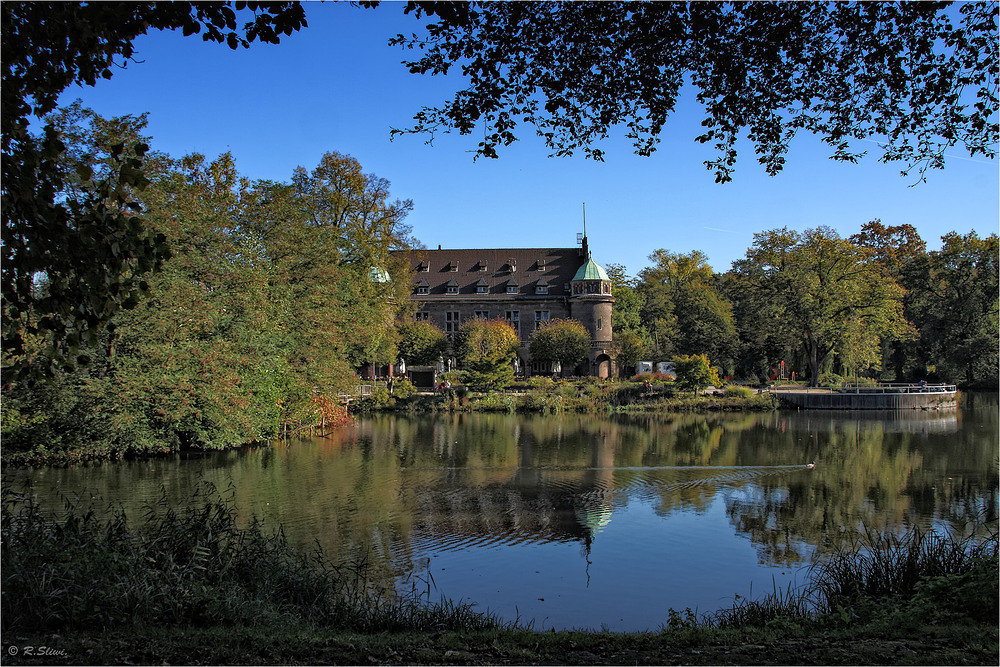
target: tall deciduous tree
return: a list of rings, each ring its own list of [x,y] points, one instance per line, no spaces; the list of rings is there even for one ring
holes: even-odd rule
[[[612,294],[615,298],[615,305],[612,315],[614,338],[613,345],[619,374],[629,377],[635,370],[637,362],[645,358],[651,345],[651,337],[642,319],[643,308],[645,301],[643,294],[637,287],[638,283],[637,279],[629,277],[624,266],[610,263],[606,269],[612,281]]]
[[[389,251],[408,247],[411,243],[410,228],[404,221],[414,205],[411,200],[390,200],[389,181],[372,174],[365,174],[357,158],[329,151],[323,155],[317,167],[310,171],[300,167],[296,168],[292,181],[306,219],[336,240],[338,252],[326,258],[354,274],[355,280],[341,284],[340,298],[343,306],[351,315],[349,359],[356,366],[368,363],[390,363],[397,357],[393,324],[398,310],[408,303],[404,281],[392,281],[392,275],[403,269],[399,260],[393,260]]]
[[[714,274],[704,254],[699,251],[681,255],[660,249],[649,255],[654,264],[640,272],[639,290],[644,298],[643,316],[648,328],[653,332],[658,352],[662,357],[672,354],[707,354],[731,370],[737,337],[730,305],[714,286]]]
[[[998,257],[1000,246],[996,233],[981,239],[974,231],[963,236],[952,232],[942,237],[942,249],[929,252],[922,289],[914,289],[913,319],[920,331],[920,342],[928,366],[933,367],[939,376],[969,386],[996,388],[998,377],[998,349],[1000,345],[1000,325],[998,321],[998,295],[1000,288],[998,277]]]
[[[851,243],[870,252],[870,258],[886,275],[894,280],[908,292],[904,297],[904,314],[910,322],[914,303],[913,288],[920,279],[921,270],[926,264],[926,244],[912,225],[885,226],[878,219],[864,224],[860,232],[850,237]],[[894,372],[893,376],[898,382],[905,379],[907,368],[914,364],[917,333],[912,327],[906,327],[899,335],[882,338],[882,356]]]
[[[951,11],[947,3],[825,3],[585,2],[474,3],[436,12],[425,3],[409,2],[406,11],[437,13],[440,20],[426,24],[424,35],[396,36],[395,43],[422,53],[406,64],[413,73],[441,74],[459,68],[466,87],[441,106],[421,109],[408,132],[456,131],[482,136],[476,156],[497,157],[500,148],[518,140],[519,127],[531,126],[557,156],[579,150],[599,160],[604,153],[596,144],[622,125],[641,156],[652,153],[687,84],[704,110],[703,132],[695,141],[713,144],[718,154],[706,164],[720,182],[732,179],[738,139],[745,134],[768,174],[781,171],[789,145],[799,131],[815,134],[830,146],[832,158],[854,162],[863,154],[852,142],[874,140],[880,145],[881,161],[898,161],[921,170],[943,167],[946,149],[960,144],[971,154],[995,156],[998,144],[997,93],[996,2],[968,2]]]
[[[758,233],[745,258],[734,263],[734,269],[740,276],[743,288],[756,292],[755,302],[761,309],[755,324],[772,330],[779,329],[793,336],[800,344],[809,369],[812,385],[818,384],[823,364],[841,347],[856,360],[874,361],[878,341],[884,335],[898,335],[907,327],[903,314],[903,289],[873,261],[869,250],[855,246],[828,227],[819,227],[800,233],[785,228]]]

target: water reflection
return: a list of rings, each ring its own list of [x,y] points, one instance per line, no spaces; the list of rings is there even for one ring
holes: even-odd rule
[[[862,524],[898,531],[912,525],[961,527],[974,518],[997,519],[997,397],[976,395],[960,411],[891,413],[782,412],[765,414],[673,415],[662,418],[600,418],[585,416],[462,415],[372,418],[321,439],[284,443],[267,448],[87,467],[7,472],[5,484],[29,476],[39,494],[53,501],[62,492],[123,504],[130,515],[141,515],[141,506],[162,496],[183,501],[201,479],[230,488],[243,515],[255,514],[305,547],[315,542],[343,560],[365,556],[391,578],[425,574],[448,597],[474,600],[512,618],[533,619],[560,627],[654,628],[666,618],[667,607],[709,610],[727,604],[757,581],[757,591],[792,580],[798,567],[853,538]]]

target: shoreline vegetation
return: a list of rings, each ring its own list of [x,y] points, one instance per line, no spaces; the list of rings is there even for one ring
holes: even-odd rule
[[[390,589],[370,577],[366,561],[337,566],[321,549],[302,553],[289,546],[281,531],[237,516],[230,496],[206,484],[182,507],[154,503],[138,523],[118,512],[108,516],[69,502],[59,514],[43,514],[28,490],[2,492],[2,606],[3,648],[6,664],[911,664],[995,664],[998,650],[998,543],[996,525],[974,527],[963,535],[930,533],[917,529],[899,537],[868,530],[856,544],[813,566],[809,585],[777,591],[758,599],[737,599],[731,607],[708,613],[672,609],[647,632],[561,631],[506,621],[467,602],[436,601],[427,582],[413,581]]]
[[[697,411],[770,411],[780,406],[776,397],[755,387],[732,384],[719,388],[711,386],[693,391],[680,389],[671,381],[637,376],[631,380],[609,381],[591,377],[555,380],[544,376],[537,376],[499,391],[475,391],[461,383],[457,373],[451,373],[455,377],[450,388],[419,392],[407,386],[401,393],[398,384],[391,395],[383,382],[376,386],[371,394],[354,405],[353,413],[366,413],[386,411],[403,412],[480,412],[543,413],[640,414]]]

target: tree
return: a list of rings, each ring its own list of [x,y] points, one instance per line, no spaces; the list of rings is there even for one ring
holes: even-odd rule
[[[626,331],[619,334],[616,330],[613,344],[619,375],[626,377],[630,376],[635,372],[637,363],[647,357],[647,345],[643,338],[635,331]]]
[[[918,286],[921,267],[926,265],[926,244],[912,225],[884,226],[879,219],[864,224],[859,233],[851,236],[850,240],[854,245],[867,250],[870,254],[870,260],[880,267],[884,275],[894,280],[908,292],[903,299],[905,317],[910,322],[914,297],[912,286]],[[881,353],[894,370],[894,379],[900,381],[905,378],[906,368],[915,362],[915,347],[913,343],[917,338],[917,331],[911,327],[905,327],[900,335],[883,339]]]
[[[613,346],[619,374],[627,377],[634,372],[637,362],[643,359],[651,345],[651,336],[643,322],[642,315],[645,304],[645,297],[638,287],[638,281],[628,276],[624,266],[616,264],[608,264],[607,272],[612,282],[612,294],[615,298],[615,305],[612,316],[614,336]]]
[[[453,349],[461,364],[469,371],[467,380],[469,385],[478,390],[501,389],[514,380],[513,365],[520,343],[516,333],[510,325],[502,319],[485,320],[481,319],[473,319],[462,325],[455,336]]]
[[[448,341],[445,333],[430,323],[425,321],[407,320],[397,325],[399,336],[398,350],[399,356],[411,365],[431,365],[448,352]]]
[[[801,347],[796,332],[772,325],[773,309],[766,291],[755,289],[753,283],[743,275],[732,270],[719,277],[719,288],[733,307],[734,324],[737,330],[739,340],[735,353],[735,372],[738,377],[760,381],[768,378],[781,361],[792,359]]]
[[[533,332],[529,349],[532,361],[536,361],[544,363],[560,363],[564,370],[575,368],[578,364],[586,358],[590,350],[591,340],[590,334],[582,323],[571,319],[555,319],[544,323]]]
[[[675,356],[670,360],[674,363],[675,381],[679,388],[691,390],[695,395],[704,387],[711,385],[718,386],[722,383],[718,373],[718,368],[712,367],[707,355],[689,355]]]
[[[93,85],[133,58],[133,40],[151,29],[182,29],[186,35],[203,32],[203,40],[225,43],[231,48],[246,47],[253,41],[272,43],[306,25],[303,10],[297,2],[241,2],[233,3],[116,3],[8,2],[2,4],[2,100],[0,104],[0,147],[4,164],[2,180],[3,213],[2,316],[4,364],[8,372],[29,371],[31,358],[25,347],[27,338],[45,338],[46,357],[65,367],[83,360],[80,343],[92,343],[117,310],[133,308],[147,285],[144,275],[160,266],[169,253],[161,237],[146,232],[134,194],[149,184],[141,161],[148,147],[142,142],[111,147],[105,177],[96,179],[85,168],[71,190],[64,175],[66,145],[53,125],[48,123],[38,137],[29,133],[29,116],[42,117],[54,110],[60,93],[71,84]],[[237,29],[237,13],[250,14],[240,33]],[[52,364],[34,364],[34,371],[51,371]]]
[[[966,385],[996,388],[998,376],[998,350],[1000,346],[1000,326],[998,320],[998,295],[1000,284],[998,277],[998,258],[1000,243],[996,234],[981,239],[974,231],[964,236],[952,232],[942,237],[942,248],[928,254],[922,288],[915,288],[912,316],[920,332],[920,344],[927,364],[941,376]]]
[[[645,303],[642,314],[647,326],[653,333],[659,355],[680,354],[708,354],[730,368],[737,341],[731,306],[714,286],[714,274],[704,254],[699,251],[679,255],[660,248],[648,257],[655,264],[640,272],[638,288]]]
[[[413,73],[444,74],[459,68],[467,85],[441,106],[421,109],[412,127],[394,133],[451,131],[482,136],[475,155],[496,158],[499,148],[517,141],[516,127],[530,125],[555,155],[569,155],[578,149],[599,160],[604,152],[594,145],[623,125],[639,155],[651,155],[686,83],[696,89],[696,99],[704,108],[703,132],[695,141],[714,144],[718,156],[705,163],[721,183],[730,180],[736,161],[736,142],[745,132],[768,175],[781,171],[789,144],[800,130],[817,135],[831,147],[833,159],[854,162],[862,155],[850,143],[877,139],[883,161],[902,161],[908,169],[942,168],[947,148],[961,144],[971,153],[995,158],[998,139],[997,106],[996,2],[966,2],[952,12],[946,3],[748,3],[575,2],[475,3],[438,12],[439,20],[425,24],[426,35],[398,36],[391,42],[421,52],[420,57],[405,63]],[[409,2],[405,11],[436,13],[424,3]]]
[[[810,371],[811,385],[817,385],[824,365],[839,348],[850,348],[854,359],[873,359],[872,347],[884,336],[899,335],[906,327],[902,306],[903,291],[896,281],[882,271],[867,249],[857,247],[828,227],[819,227],[800,233],[784,228],[756,234],[753,246],[747,251],[745,259],[734,262],[734,271],[740,276],[742,288],[754,293],[753,301],[760,309],[754,325],[794,337],[800,345]]]
[[[412,241],[405,219],[413,207],[412,201],[390,200],[390,182],[373,174],[365,174],[359,161],[351,156],[329,151],[323,155],[317,167],[310,171],[300,166],[294,170],[292,181],[305,221],[332,237],[338,252],[326,257],[315,257],[316,261],[336,262],[342,269],[354,274],[354,279],[340,284],[340,301],[352,319],[347,356],[355,367],[370,363],[391,363],[397,357],[394,322],[404,304],[408,304],[406,280],[392,280],[392,267],[398,276],[403,267],[389,255],[391,250],[408,247]]]

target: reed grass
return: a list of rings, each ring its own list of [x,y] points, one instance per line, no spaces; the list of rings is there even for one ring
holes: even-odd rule
[[[991,526],[978,522],[962,533],[928,531],[915,527],[900,535],[875,530],[866,525],[858,538],[812,567],[808,585],[775,590],[759,599],[738,599],[732,607],[704,616],[705,625],[721,628],[769,627],[801,622],[844,625],[867,623],[880,618],[887,623],[930,624],[957,623],[994,624],[1000,612],[1000,563],[998,559],[998,535],[994,519]]]
[[[4,631],[102,630],[127,626],[162,627],[223,627],[304,626],[360,631],[481,630],[505,627],[504,623],[463,603],[429,601],[429,589],[416,586],[402,592],[380,586],[364,560],[337,566],[318,548],[304,552],[291,547],[280,529],[269,531],[255,518],[245,528],[238,525],[231,492],[223,496],[205,482],[186,507],[172,508],[163,500],[148,507],[144,520],[134,527],[120,509],[102,518],[92,509],[67,500],[60,515],[44,514],[29,492],[3,491],[0,524],[0,575],[3,589],[0,623]]]
[[[967,617],[973,620],[996,620],[999,605],[998,536],[995,525],[989,529],[977,524],[963,534],[926,531],[915,527],[901,536],[875,531],[867,526],[855,541],[815,568],[811,585],[816,592],[818,609],[822,613],[857,614],[874,600],[891,601],[907,604],[912,612],[926,615],[928,611]]]

